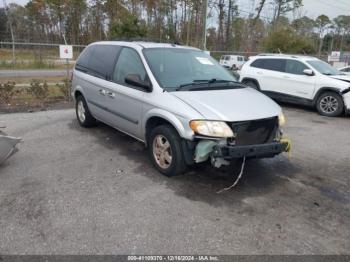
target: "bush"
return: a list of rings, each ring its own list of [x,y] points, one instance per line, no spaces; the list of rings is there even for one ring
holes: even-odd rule
[[[47,97],[49,93],[49,89],[46,81],[45,80],[42,84],[39,80],[32,80],[30,84],[30,86],[27,90],[27,92],[36,98],[41,100],[45,100]]]
[[[66,79],[62,81],[64,82],[60,84],[59,83],[55,85],[59,88],[59,89],[61,93],[67,101],[69,99],[71,90],[71,83],[69,79]]]
[[[14,89],[15,89],[15,82],[9,82],[5,83],[0,83],[0,101],[6,104],[9,104],[15,94],[16,93]]]

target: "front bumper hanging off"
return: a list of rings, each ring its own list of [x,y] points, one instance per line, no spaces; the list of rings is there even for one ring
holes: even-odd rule
[[[266,158],[275,156],[281,153],[290,151],[290,141],[282,141],[280,142],[275,142],[264,144],[253,145],[235,146],[222,145],[218,144],[214,148],[211,155],[214,158],[223,158],[228,160],[233,159],[246,157],[247,158]]]
[[[11,156],[17,151],[16,146],[21,140],[20,138],[11,137],[0,131],[0,165],[7,159]]]

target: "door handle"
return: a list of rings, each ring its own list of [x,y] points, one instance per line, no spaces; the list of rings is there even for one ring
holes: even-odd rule
[[[104,95],[106,95],[106,91],[104,89],[100,89],[99,91],[100,95],[106,96]]]
[[[111,98],[115,98],[115,93],[111,92],[107,92],[107,96],[109,96]]]
[[[283,76],[283,78],[287,79],[291,79],[290,78],[289,76]]]

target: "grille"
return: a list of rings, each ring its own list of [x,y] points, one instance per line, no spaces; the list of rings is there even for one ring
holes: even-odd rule
[[[273,142],[276,136],[276,132],[278,131],[278,117],[271,118],[240,122],[232,122],[230,125],[232,130],[236,136],[235,143],[236,141],[236,145],[248,145],[261,144]]]

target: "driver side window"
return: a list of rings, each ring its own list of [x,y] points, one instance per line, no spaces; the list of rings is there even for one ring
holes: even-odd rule
[[[305,69],[309,69],[306,65],[298,61],[294,60],[287,60],[286,67],[286,73],[300,75],[304,75],[304,71]]]
[[[114,82],[124,85],[129,86],[125,81],[126,76],[131,75],[138,75],[143,82],[147,79],[147,74],[144,67],[142,62],[137,52],[134,50],[130,48],[123,48],[120,54],[113,74],[113,78],[112,78]]]

